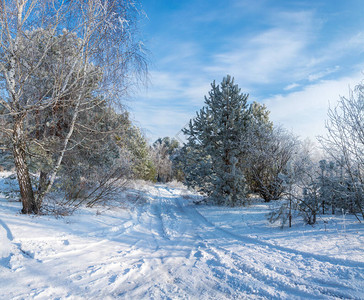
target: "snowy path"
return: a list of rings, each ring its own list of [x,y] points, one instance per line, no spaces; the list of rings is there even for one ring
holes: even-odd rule
[[[149,203],[132,211],[120,210],[103,212],[99,215],[81,215],[70,218],[66,224],[59,220],[19,216],[15,217],[0,211],[0,238],[6,235],[11,253],[0,261],[0,299],[49,299],[53,298],[72,299],[240,299],[248,298],[261,299],[364,299],[364,259],[357,261],[304,252],[276,245],[229,230],[222,226],[213,224],[201,211],[180,196],[177,191],[160,185],[149,189]]]
[[[212,224],[198,212],[194,206],[182,204],[180,198],[175,198],[163,188],[160,196],[161,218],[164,227],[168,229],[176,241],[186,240],[186,236],[195,242],[188,258],[195,257],[193,266],[202,271],[207,284],[211,281],[216,281],[216,288],[218,293],[222,292],[233,297],[241,297],[256,294],[270,298],[274,297],[290,299],[295,298],[329,297],[348,298],[356,298],[353,293],[351,280],[358,277],[363,279],[364,263],[346,261],[319,256],[267,244],[258,240],[231,233]],[[358,286],[358,291],[364,287]],[[180,231],[183,235],[177,236]],[[360,299],[360,293],[356,296]]]

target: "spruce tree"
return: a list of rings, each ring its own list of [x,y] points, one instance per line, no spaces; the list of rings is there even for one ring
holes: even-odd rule
[[[245,182],[243,174],[241,158],[245,150],[244,143],[244,138],[248,123],[249,111],[247,103],[248,95],[242,93],[238,86],[234,84],[234,79],[229,75],[223,79],[221,85],[216,85],[214,81],[211,85],[212,88],[205,100],[205,106],[197,114],[196,118],[190,121],[189,128],[184,130],[184,134],[187,136],[188,142],[184,148],[185,157],[184,166],[184,171],[187,185],[198,189],[204,192],[219,205],[228,205],[233,206],[239,204],[245,197]]]

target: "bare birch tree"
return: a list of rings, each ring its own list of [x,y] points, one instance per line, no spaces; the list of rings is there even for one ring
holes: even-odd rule
[[[349,97],[341,97],[336,108],[328,110],[328,120],[326,124],[327,132],[326,137],[320,137],[320,141],[326,152],[342,170],[343,174],[340,176],[347,179],[341,181],[341,185],[345,185],[344,191],[337,191],[338,193],[345,194],[343,198],[349,199],[352,212],[359,212],[364,220],[364,128],[364,84],[361,83],[355,87],[354,91],[351,91]]]
[[[281,175],[287,174],[289,165],[295,155],[299,146],[298,139],[287,131],[280,127],[275,127],[272,129],[263,125],[259,125],[259,134],[253,132],[249,137],[249,151],[246,155],[246,166],[245,175],[251,191],[259,194],[266,202],[279,199],[285,191],[285,187],[281,178]]]
[[[71,0],[67,1],[53,0],[0,0],[0,92],[1,117],[9,121],[1,129],[10,137],[23,207],[22,213],[38,213],[44,196],[52,187],[66,152],[73,146],[71,142],[80,113],[93,108],[97,103],[119,100],[129,86],[133,76],[146,69],[142,46],[138,41],[135,33],[138,11],[133,0]],[[36,193],[34,193],[28,166],[29,152],[29,130],[25,127],[29,119],[36,120],[37,114],[59,107],[65,108],[69,116],[67,125],[63,128],[57,152],[53,153],[51,166],[47,171],[40,174],[40,183]],[[41,147],[47,147],[46,144],[39,143]],[[55,62],[52,58],[60,60]]]

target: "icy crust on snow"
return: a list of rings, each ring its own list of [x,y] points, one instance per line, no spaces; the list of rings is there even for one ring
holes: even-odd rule
[[[264,217],[269,207],[262,203],[243,208],[222,208],[192,204],[197,196],[178,187],[158,185],[143,185],[139,191],[133,188],[109,206],[78,210],[74,215],[57,219],[51,216],[32,217],[19,214],[20,203],[0,199],[0,254],[0,299],[253,299],[364,299],[364,269],[363,228],[352,218],[347,215],[344,228],[339,217],[326,224],[326,230],[320,223],[314,227],[307,227],[296,219],[293,228],[280,229],[277,225],[270,225]]]

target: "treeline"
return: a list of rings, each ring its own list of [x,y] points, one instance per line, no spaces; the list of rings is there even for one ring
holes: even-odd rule
[[[364,218],[363,208],[364,198],[364,84],[359,84],[351,94],[349,98],[341,97],[337,107],[328,111],[327,136],[319,138],[322,152],[318,153],[310,142],[301,140],[283,128],[274,126],[269,119],[269,112],[265,106],[255,102],[248,104],[248,95],[242,93],[232,77],[226,76],[219,86],[213,81],[211,90],[205,100],[205,105],[190,122],[188,128],[184,129],[187,140],[186,144],[175,153],[171,161],[174,168],[187,185],[205,194],[211,203],[230,206],[245,205],[253,195],[257,195],[267,202],[274,200],[285,199],[269,217],[271,221],[281,220],[283,224],[288,220],[290,225],[294,212],[299,212],[308,224],[315,224],[318,215],[338,212],[354,214],[359,220]]]

